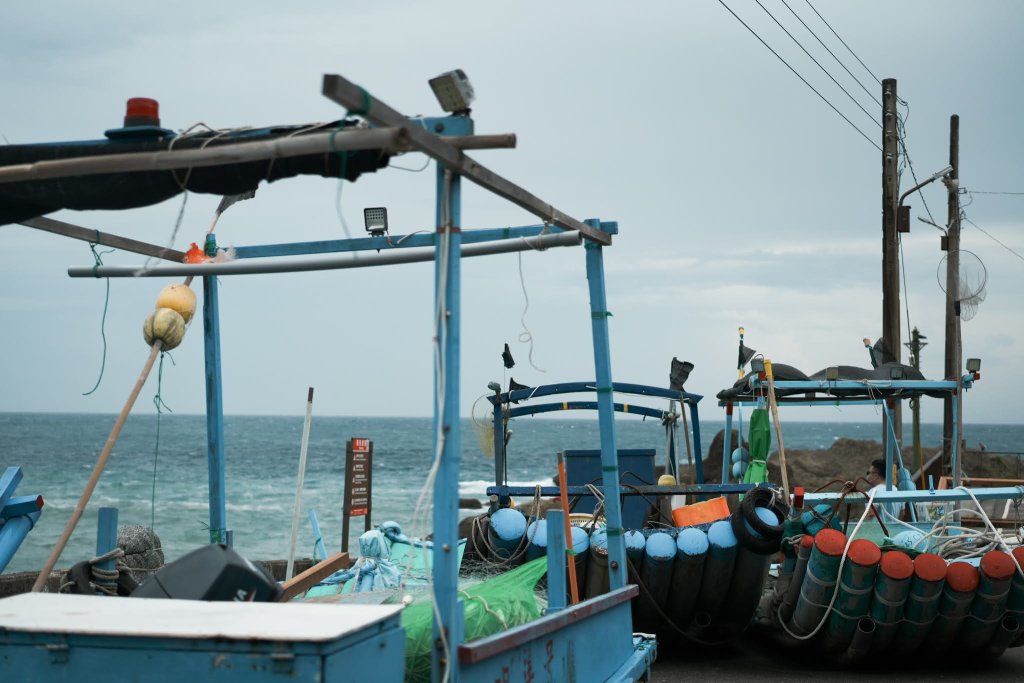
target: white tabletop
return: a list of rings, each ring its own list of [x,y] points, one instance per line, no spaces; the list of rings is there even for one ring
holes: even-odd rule
[[[203,601],[92,596],[69,594],[29,593],[0,599],[0,630],[72,634],[178,638],[217,638],[274,641],[302,641],[325,642],[353,633],[398,613],[403,608],[399,605],[370,605]]]

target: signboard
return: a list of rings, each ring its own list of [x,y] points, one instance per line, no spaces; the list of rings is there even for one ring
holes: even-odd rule
[[[345,502],[345,514],[352,516],[366,516],[370,514],[371,502],[372,468],[372,442],[364,438],[351,438],[346,447]]]
[[[373,442],[365,438],[351,438],[346,445],[346,453],[342,542],[342,552],[348,552],[349,525],[350,517],[362,515],[365,519],[365,530],[369,530],[371,526],[372,486],[372,464]]]

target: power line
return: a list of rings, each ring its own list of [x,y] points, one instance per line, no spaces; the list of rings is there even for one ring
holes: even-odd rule
[[[727,6],[723,0],[719,0],[720,4],[724,7],[774,55],[781,61],[803,82],[842,118],[871,144],[881,152],[882,148],[844,115],[826,98],[808,82],[772,48],[747,24]]]
[[[992,191],[988,191],[968,190],[968,193],[973,194],[979,194],[1002,195],[1024,195],[1024,192],[1014,192]]]
[[[808,5],[822,21],[832,32],[836,37],[857,60],[874,79],[881,85],[881,81],[864,63],[853,51],[832,27],[816,9],[811,3],[810,0],[805,0]]]
[[[813,29],[810,28],[785,0],[781,0],[786,7],[819,43],[836,61],[847,73],[875,102],[880,108],[882,105],[881,101],[859,80],[820,38]]]
[[[897,116],[898,128],[898,140],[902,149],[916,186],[919,184],[905,141],[906,133],[904,120]],[[918,192],[927,213],[933,225],[935,220],[927,204],[924,193]],[[908,112],[907,116],[909,116],[909,105],[906,105]]]
[[[881,128],[882,124],[877,118],[866,110],[831,74],[815,57],[810,54],[807,50],[778,20],[759,0],[754,0],[762,9],[797,45],[832,81],[838,87],[849,97],[858,108]]]
[[[991,239],[1011,253],[1024,261],[1024,257],[1019,253],[1007,245],[973,222],[962,215],[961,218],[965,221],[979,230]]]

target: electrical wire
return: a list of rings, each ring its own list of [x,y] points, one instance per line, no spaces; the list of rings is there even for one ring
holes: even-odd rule
[[[1018,252],[1004,243],[984,229],[979,226],[965,216],[962,216],[962,220],[976,228],[992,240],[1017,257],[1024,261],[1024,255],[1022,255]]]
[[[822,64],[799,42],[763,4],[758,0],[754,0],[762,9],[793,41],[832,81],[839,88],[849,97],[851,101],[875,123],[881,128],[882,126],[880,120],[867,111],[846,88],[842,86]]]
[[[846,72],[875,102],[880,108],[882,105],[881,101],[854,75],[830,48],[824,43],[813,29],[807,25],[785,0],[781,0],[782,4],[786,7],[819,43],[836,61]]]
[[[784,59],[772,48],[745,22],[730,8],[725,4],[724,0],[718,0],[721,5],[728,11],[770,51],[806,85],[816,94],[831,108],[873,146],[880,152],[883,152],[882,148],[851,121],[837,108],[805,79]]]
[[[810,0],[805,0],[807,4],[836,37],[857,60],[861,65],[875,80],[881,86],[881,81],[875,75],[847,44],[811,3]]]
[[[1001,195],[1016,195],[1020,196],[1024,195],[1024,192],[993,191],[987,191],[971,190],[967,193],[972,194],[978,194]]]

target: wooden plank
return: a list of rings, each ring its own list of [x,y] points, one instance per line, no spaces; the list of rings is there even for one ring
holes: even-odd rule
[[[432,134],[412,122],[406,117],[374,97],[358,86],[339,75],[326,74],[323,81],[323,95],[349,109],[366,109],[364,116],[372,123],[382,126],[401,128],[412,145],[437,160],[448,169],[466,178],[545,220],[564,229],[577,231],[596,242],[607,245],[612,241],[610,235],[567,215],[515,184],[489,170],[440,137]]]
[[[176,263],[183,263],[185,255],[183,252],[99,231],[44,217],[21,221],[21,225],[101,245],[108,246],[139,254],[163,259]]]
[[[299,594],[307,590],[335,572],[350,567],[349,556],[347,552],[340,552],[313,566],[282,584],[284,591],[278,602],[285,602],[289,601]]]

